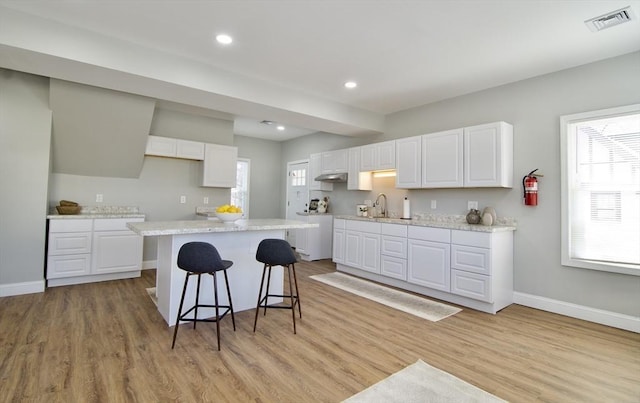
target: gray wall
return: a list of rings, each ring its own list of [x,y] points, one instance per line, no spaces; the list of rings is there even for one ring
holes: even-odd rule
[[[0,187],[1,191],[0,204],[0,288],[4,285],[37,282],[43,287],[45,237],[47,202],[47,184],[50,167],[50,149],[51,115],[48,105],[48,79],[41,77],[0,69]],[[0,289],[0,295],[6,294]]]

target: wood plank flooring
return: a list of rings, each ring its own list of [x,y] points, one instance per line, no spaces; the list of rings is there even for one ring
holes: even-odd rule
[[[301,262],[296,266],[301,294],[303,318],[297,322],[298,335],[293,335],[290,310],[270,310],[258,320],[257,333],[252,332],[254,310],[236,313],[237,332],[233,332],[229,315],[221,323],[221,351],[217,352],[215,323],[199,323],[195,331],[188,325],[181,326],[174,351],[170,349],[172,333],[144,290],[155,285],[155,271],[144,271],[142,278],[46,289],[46,293],[0,298],[0,402],[339,402],[419,359],[511,402],[640,402],[640,335],[512,304],[495,316],[467,309],[447,319],[433,323],[356,296],[307,278],[311,275],[336,270],[331,261]]]

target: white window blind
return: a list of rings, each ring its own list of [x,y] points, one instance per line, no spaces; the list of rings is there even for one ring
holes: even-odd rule
[[[563,216],[563,264],[573,266],[636,274],[640,275],[640,105],[563,117]]]
[[[250,178],[250,160],[238,158],[237,162],[236,181],[236,187],[231,189],[231,204],[241,207],[243,212],[243,219],[249,219],[249,200]]]

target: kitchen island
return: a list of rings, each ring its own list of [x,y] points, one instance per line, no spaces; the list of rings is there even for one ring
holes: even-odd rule
[[[156,292],[158,309],[169,326],[173,326],[176,320],[178,307],[186,273],[177,267],[177,255],[182,245],[188,242],[198,241],[211,243],[217,248],[222,258],[235,262],[228,272],[230,289],[235,312],[254,309],[257,303],[263,265],[255,260],[255,254],[260,241],[267,238],[285,239],[286,231],[292,229],[314,228],[319,225],[299,221],[279,219],[252,219],[226,223],[205,220],[148,222],[129,223],[128,227],[137,234],[144,236],[158,236],[157,257]],[[269,293],[283,295],[283,282],[284,278],[282,268],[273,268]],[[201,304],[213,304],[212,281],[208,276],[203,278],[200,299]],[[190,307],[195,301],[196,282],[191,280],[185,298],[185,307]],[[228,304],[224,281],[218,281],[218,295],[220,304]],[[209,317],[213,314],[208,310],[199,310],[199,316]]]

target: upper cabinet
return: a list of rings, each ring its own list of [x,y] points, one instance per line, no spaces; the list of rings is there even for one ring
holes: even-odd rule
[[[205,144],[205,154],[202,165],[203,170],[202,181],[202,187],[209,187],[232,188],[236,186],[237,158],[237,147],[212,144]]]
[[[396,150],[395,152],[396,141],[392,140],[384,142],[367,145],[360,147],[361,151],[360,166],[360,171],[371,171],[396,169]]]
[[[316,181],[315,178],[322,173],[322,153],[316,153],[310,155],[309,160],[308,175],[309,181],[309,190],[328,191],[333,191],[333,184],[329,182]]]
[[[494,123],[464,128],[464,187],[498,187],[511,188],[513,184],[513,126],[504,122]]]
[[[397,171],[396,176],[396,188],[445,188],[468,187],[502,187],[509,188],[513,186],[513,127],[505,121],[434,133],[408,138],[396,140]]]
[[[330,173],[344,173],[348,171],[348,151],[349,150],[345,149],[338,150],[328,151],[321,153],[321,160],[322,172],[323,174]]]
[[[148,138],[145,155],[162,156],[167,157],[187,159],[200,160],[204,160],[205,147],[205,143],[179,139],[150,135]]]
[[[348,167],[347,186],[347,190],[372,190],[372,172],[360,172],[360,167],[361,147],[354,147],[349,149],[348,150]]]

